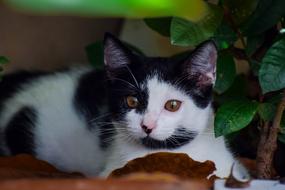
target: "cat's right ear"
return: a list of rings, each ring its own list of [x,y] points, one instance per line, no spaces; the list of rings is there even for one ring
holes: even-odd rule
[[[110,74],[111,74],[117,70],[124,67],[128,64],[130,63],[130,54],[131,56],[130,50],[127,49],[120,40],[119,40],[111,34],[110,33],[106,33],[104,39],[104,61],[105,67],[109,75]]]
[[[192,53],[190,57],[185,62],[183,66],[184,66],[184,72],[191,78],[193,78],[197,80],[197,84],[200,86],[207,86],[212,85],[215,83],[216,75],[216,65],[218,52],[217,49],[215,42],[211,40],[208,40],[199,45]]]

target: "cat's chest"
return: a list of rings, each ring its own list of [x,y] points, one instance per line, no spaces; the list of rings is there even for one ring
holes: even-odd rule
[[[136,158],[145,156],[145,155],[157,152],[165,152],[184,153],[188,154],[191,158],[197,161],[203,162],[207,160],[210,160],[214,162],[218,165],[222,165],[226,162],[232,163],[233,158],[230,152],[226,147],[223,138],[215,138],[210,135],[202,135],[199,136],[191,142],[185,145],[175,149],[160,149],[152,150],[143,146],[129,143],[125,142],[118,142],[117,140],[117,145],[120,144],[120,146],[116,146],[113,150],[115,150],[114,156],[121,165],[124,165],[128,161],[132,160]]]
[[[111,154],[104,170],[100,175],[102,176],[106,176],[112,171],[117,168],[123,167],[127,162],[136,158],[144,156],[151,153],[160,152],[166,152],[185,153],[189,155],[193,159],[197,161],[203,162],[209,160],[214,162],[217,170],[213,173],[220,177],[226,177],[229,175],[231,166],[234,162],[234,159],[231,153],[226,147],[223,138],[215,138],[210,135],[201,135],[188,144],[176,149],[171,149],[151,150],[140,145],[135,144],[128,142],[122,141],[121,139],[117,139],[110,150],[111,150]]]

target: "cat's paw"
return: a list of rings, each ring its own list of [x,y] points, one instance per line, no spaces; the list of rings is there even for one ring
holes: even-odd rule
[[[232,165],[225,168],[218,168],[213,174],[217,176],[217,177],[224,178],[228,178],[230,175],[231,174],[237,179],[241,180],[245,180],[250,178],[250,176],[247,170],[242,164],[237,161],[235,161]]]
[[[103,170],[103,171],[99,173],[98,177],[103,178],[107,178],[111,172],[108,170]]]

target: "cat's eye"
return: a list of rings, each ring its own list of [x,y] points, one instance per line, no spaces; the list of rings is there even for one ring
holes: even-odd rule
[[[133,96],[128,96],[126,99],[127,104],[129,108],[136,108],[137,107],[139,103],[137,98]]]
[[[165,107],[164,108],[169,111],[171,112],[175,112],[179,109],[181,105],[181,101],[177,100],[169,100],[165,103]]]

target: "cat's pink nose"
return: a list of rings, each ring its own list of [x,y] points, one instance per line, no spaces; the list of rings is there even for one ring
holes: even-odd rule
[[[146,125],[143,125],[141,126],[145,133],[148,135],[152,132],[152,128],[147,127]]]

